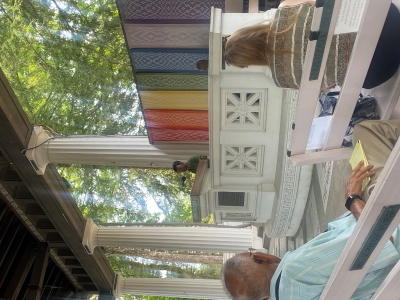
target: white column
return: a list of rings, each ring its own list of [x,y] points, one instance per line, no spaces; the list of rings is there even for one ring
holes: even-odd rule
[[[28,148],[35,148],[27,151],[26,155],[33,165],[36,170],[40,170],[43,174],[45,168],[48,163],[99,165],[104,165],[130,167],[140,167],[147,168],[152,167],[165,168],[163,167],[171,168],[174,161],[177,160],[185,161],[194,155],[208,155],[209,151],[208,144],[184,143],[162,143],[153,145],[149,144],[148,136],[92,136],[88,135],[84,136],[59,137],[51,140],[41,126],[35,126]]]
[[[157,226],[141,227],[119,227],[115,226],[109,227],[99,227],[94,223],[92,219],[87,219],[84,235],[82,243],[88,252],[92,253],[97,246],[110,247],[139,248],[150,249],[184,250],[191,251],[226,252],[241,252],[245,251],[252,246],[252,230],[248,229],[225,228],[183,227],[161,227]]]
[[[119,297],[126,294],[140,295],[159,296],[169,297],[202,299],[225,300],[229,299],[226,295],[222,287],[221,280],[194,279],[170,278],[125,278],[119,275],[118,276],[116,289],[114,292],[114,296]]]

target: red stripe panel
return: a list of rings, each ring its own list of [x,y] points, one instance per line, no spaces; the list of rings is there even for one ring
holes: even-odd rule
[[[200,142],[207,143],[209,139],[209,135],[208,131],[194,130],[190,130],[168,129],[156,128],[148,127],[148,131],[150,142]]]
[[[176,129],[189,130],[193,130],[208,131],[208,111],[190,110],[165,110],[149,109],[144,111],[145,113],[146,123],[148,128],[152,127],[153,128]]]

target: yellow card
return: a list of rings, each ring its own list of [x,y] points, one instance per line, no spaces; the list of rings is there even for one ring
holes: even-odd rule
[[[365,154],[361,141],[359,140],[356,144],[353,151],[352,155],[349,161],[353,170],[362,159],[364,162],[364,167],[369,165],[368,161]],[[364,179],[362,185],[362,191],[364,191],[364,190],[370,181],[370,177],[368,177]]]

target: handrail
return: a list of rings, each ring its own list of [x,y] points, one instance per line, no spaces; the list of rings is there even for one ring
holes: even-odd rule
[[[336,299],[349,299],[357,288],[367,272],[389,239],[396,226],[400,223],[400,213],[398,213],[400,206],[400,186],[397,181],[400,177],[400,143],[397,143],[394,148],[360,217],[324,290],[320,298],[325,300]],[[382,287],[379,292],[383,295],[393,286],[393,280],[399,277],[399,271],[400,267],[396,266],[394,273],[387,278],[389,282],[384,282]],[[366,260],[365,265],[360,269],[350,271],[356,260],[361,255]],[[379,218],[384,213],[388,214],[385,219]],[[395,299],[393,298],[378,298],[381,299]]]

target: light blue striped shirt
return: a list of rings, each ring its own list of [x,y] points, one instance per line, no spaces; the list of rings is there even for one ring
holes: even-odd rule
[[[279,265],[271,281],[271,299],[276,300],[275,295],[275,287],[278,276],[282,271],[279,287],[279,300],[310,300],[319,298],[334,269],[337,262],[356,224],[355,216],[351,215],[328,224],[328,230],[292,252],[286,253]],[[394,246],[389,240],[378,257],[351,298],[352,299],[370,299],[376,290],[400,258],[400,224],[393,234],[394,242]]]

